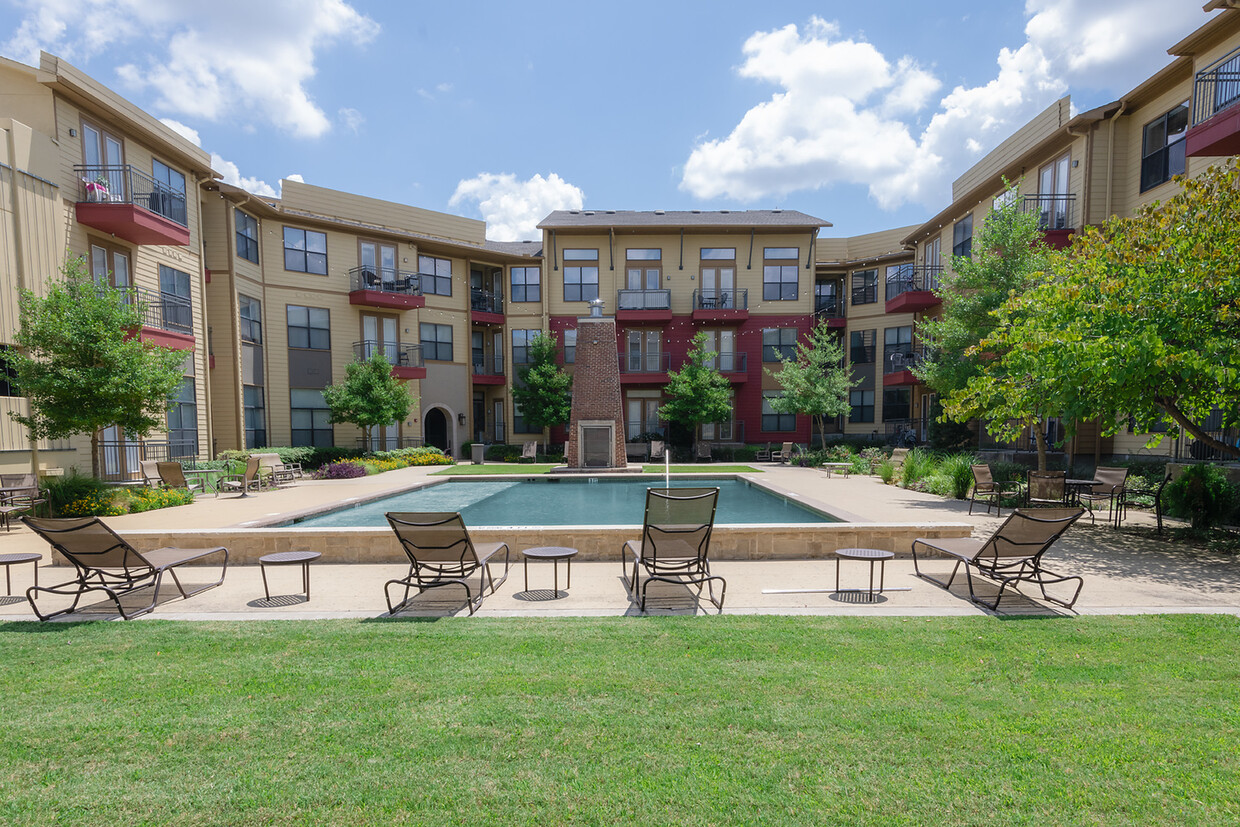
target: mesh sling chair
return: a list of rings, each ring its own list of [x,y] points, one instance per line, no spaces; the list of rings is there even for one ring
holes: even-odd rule
[[[976,464],[971,466],[974,483],[970,498],[969,514],[972,514],[974,504],[979,501],[986,503],[987,515],[994,506],[997,516],[1001,517],[1001,508],[1002,498],[1006,495],[1015,495],[1018,491],[1018,486],[1011,483],[999,483],[994,480],[989,464]]]
[[[1091,517],[1091,525],[1095,524],[1094,508],[1106,503],[1108,511],[1108,518],[1114,527],[1118,528],[1126,506],[1125,490],[1129,469],[1122,467],[1109,467],[1101,466],[1096,469],[1094,477],[1098,482],[1087,490],[1080,492],[1078,496],[1079,502],[1088,509]]]
[[[632,598],[639,601],[640,610],[645,611],[647,587],[654,581],[683,585],[696,585],[699,596],[705,584],[709,601],[721,611],[726,593],[726,580],[712,573],[707,559],[719,488],[683,488],[665,489],[649,488],[647,492],[642,539],[638,541],[627,541],[622,548],[622,578]],[[712,587],[716,580],[722,585],[717,601]],[[641,582],[640,598],[636,591]]]
[[[48,587],[33,587],[27,590],[27,598],[40,621],[75,611],[83,595],[91,591],[102,591],[112,600],[121,616],[128,621],[155,609],[163,576],[167,571],[183,598],[188,598],[223,583],[228,561],[228,550],[223,547],[201,548],[162,548],[140,553],[97,518],[51,519],[24,517],[24,522],[66,558],[76,569],[77,576],[71,581]],[[223,559],[219,579],[188,592],[176,574],[175,567],[204,559],[222,553]],[[42,592],[62,596],[73,596],[73,603],[69,607],[44,615],[36,606],[35,595]],[[126,610],[121,598],[148,587],[152,591],[150,603],[135,610]]]
[[[161,461],[157,463],[158,475],[165,487],[183,489],[193,492],[203,490],[204,486],[202,482],[189,482],[184,475],[184,469],[180,462],[172,461]]]
[[[1066,472],[1061,471],[1050,471],[1042,472],[1031,470],[1027,476],[1026,505],[1061,506],[1067,504]]]
[[[511,562],[507,543],[473,543],[459,512],[390,512],[385,515],[410,561],[410,567],[406,576],[385,582],[385,594],[390,614],[394,615],[409,603],[411,589],[417,588],[418,594],[432,588],[455,585],[464,587],[469,614],[473,614],[487,594],[493,594],[507,578]],[[492,559],[503,549],[503,575],[495,581],[490,568]],[[394,585],[404,587],[405,596],[399,604],[392,604],[390,587]],[[469,580],[475,574],[479,575],[478,592],[475,598]]]
[[[985,541],[968,538],[917,539],[911,544],[916,575],[949,590],[961,565],[965,566],[971,601],[992,610],[997,610],[1004,592],[1010,584],[1022,582],[1036,583],[1044,600],[1072,609],[1084,584],[1082,577],[1060,575],[1043,567],[1041,561],[1043,555],[1084,512],[1082,508],[1049,508],[1015,511]],[[930,576],[921,570],[921,563],[928,553],[956,560],[951,575],[945,580]],[[999,591],[992,603],[978,597],[974,588],[974,573],[999,583]],[[1062,600],[1047,593],[1046,586],[1077,581],[1070,600]]]

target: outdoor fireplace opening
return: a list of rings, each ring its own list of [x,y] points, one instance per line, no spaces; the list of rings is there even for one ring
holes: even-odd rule
[[[614,438],[613,425],[588,425],[582,424],[580,428],[581,448],[581,467],[611,467]]]

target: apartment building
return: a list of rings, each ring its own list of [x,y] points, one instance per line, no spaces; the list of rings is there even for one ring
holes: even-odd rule
[[[136,439],[112,426],[100,434],[100,466],[106,474],[123,478],[136,471],[139,457],[205,456],[212,439],[204,342],[206,338],[198,186],[213,176],[206,153],[91,78],[54,56],[43,54],[38,69],[0,58],[0,273],[0,349],[11,348],[17,328],[18,289],[43,294],[68,258],[82,258],[96,279],[123,289],[146,308],[140,338],[185,352],[185,379],[168,415],[166,432],[147,440]],[[23,471],[35,466],[53,474],[69,467],[91,468],[88,436],[31,445],[28,434],[8,416],[9,411],[25,412],[27,404],[7,373],[0,382],[0,470]]]

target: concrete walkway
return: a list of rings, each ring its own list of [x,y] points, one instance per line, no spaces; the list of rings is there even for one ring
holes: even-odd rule
[[[1086,577],[1076,612],[1083,615],[1161,612],[1219,612],[1240,614],[1240,560],[1149,538],[1129,527],[1152,525],[1151,516],[1135,511],[1121,531],[1080,520],[1050,552],[1046,562],[1057,570]],[[962,576],[950,592],[914,576],[911,560],[901,558],[886,563],[885,593],[872,603],[856,592],[834,592],[836,563],[831,560],[723,561],[712,567],[727,580],[726,613],[918,616],[987,614],[969,600]],[[382,584],[405,573],[407,565],[311,564],[311,600],[295,594],[301,589],[300,568],[289,566],[267,568],[274,600],[265,601],[258,566],[230,566],[224,585],[185,601],[165,586],[159,609],[145,617],[156,619],[233,620],[377,617],[386,612]],[[294,487],[246,498],[201,496],[193,505],[107,519],[113,529],[222,528],[409,487],[440,468],[409,468],[359,480],[303,481]],[[883,485],[876,477],[827,478],[821,471],[760,464],[764,480],[870,522],[967,522],[981,538],[1000,523],[994,516],[968,515],[968,503]],[[487,598],[475,616],[617,616],[637,614],[621,582],[618,550],[615,562],[576,562],[569,587],[561,563],[559,592],[552,592],[552,565],[532,562],[526,591],[519,550],[514,548],[512,573],[496,594]],[[23,526],[0,536],[0,553],[31,551],[43,554],[38,580],[45,585],[68,579],[69,569],[51,565],[47,545]],[[684,589],[660,586],[651,589],[650,614],[710,614],[715,609]],[[14,597],[0,596],[0,620],[34,619],[23,592],[33,582],[31,565],[12,568]],[[449,588],[420,597],[410,615],[466,615],[462,599]],[[1019,595],[1004,598],[1003,614],[1064,614],[1063,609]],[[868,564],[844,560],[841,587],[867,587]],[[73,617],[116,618],[106,603]],[[201,575],[189,570],[190,581]]]

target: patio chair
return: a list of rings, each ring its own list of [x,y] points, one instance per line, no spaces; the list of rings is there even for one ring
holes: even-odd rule
[[[27,506],[31,507],[46,502],[42,490],[39,486],[36,475],[32,473],[0,474],[0,503],[16,506]]]
[[[763,447],[758,448],[755,457],[755,461],[771,461],[772,456],[771,445],[768,441]]]
[[[41,621],[74,612],[83,596],[92,591],[102,591],[115,605],[122,618],[128,621],[155,609],[163,576],[167,571],[183,598],[188,598],[222,584],[228,563],[228,550],[223,547],[197,548],[162,548],[140,553],[97,518],[44,519],[26,516],[22,520],[74,566],[77,577],[62,584],[30,587],[26,594],[33,610]],[[190,591],[185,588],[174,569],[183,565],[203,560],[217,554],[224,555],[219,579]],[[73,597],[73,603],[67,608],[45,614],[39,611],[35,597],[39,593]],[[145,588],[151,588],[150,603],[135,609],[127,609],[121,599]]]
[[[522,453],[520,459],[521,462],[529,461],[530,462],[536,462],[538,441],[525,441],[523,445]]]
[[[185,478],[183,467],[180,462],[172,461],[162,461],[157,463],[158,475],[164,486],[170,488],[186,489],[192,492],[204,490],[203,482],[190,482]]]
[[[706,442],[699,442],[696,447],[696,458],[700,461],[712,462],[712,447],[710,443]]]
[[[154,488],[160,486],[162,482],[158,467],[159,463],[155,460],[140,460],[140,469],[143,477],[143,481],[146,486]]]
[[[1042,472],[1031,470],[1028,474],[1026,494],[1026,505],[1057,506],[1064,506],[1067,502],[1066,474],[1062,471],[1054,471]]]
[[[1001,504],[1003,496],[1018,494],[1019,488],[1015,483],[999,483],[994,480],[990,466],[986,464],[976,464],[971,466],[974,481],[970,499],[969,515],[972,514],[974,504],[978,501],[986,502],[988,515],[993,504],[997,516],[1001,517]]]
[[[708,553],[719,488],[649,488],[647,492],[642,539],[638,541],[627,541],[622,548],[622,578],[632,599],[638,600],[641,611],[645,612],[647,588],[652,581],[683,585],[696,585],[699,597],[705,584],[708,598],[715,607],[722,611],[726,590],[726,580],[710,572]],[[718,598],[714,596],[713,584],[717,580],[722,586]],[[640,599],[637,590],[640,581]]]
[[[917,538],[911,547],[916,575],[949,590],[961,565],[965,566],[971,601],[996,611],[1007,586],[1024,581],[1036,584],[1045,600],[1071,609],[1078,598],[1083,584],[1082,577],[1061,575],[1046,569],[1041,562],[1042,556],[1085,511],[1081,508],[1048,508],[1014,511],[987,539],[955,538],[933,539]],[[945,580],[933,577],[922,571],[920,565],[928,553],[955,559],[951,575]],[[977,595],[974,586],[974,573],[999,583],[999,590],[993,602],[988,602]],[[1077,583],[1070,600],[1053,597],[1046,591],[1046,586],[1071,582]]]
[[[389,614],[394,615],[409,603],[411,588],[420,594],[428,589],[455,585],[464,587],[469,614],[473,614],[487,594],[493,594],[506,579],[511,565],[510,550],[506,543],[473,543],[459,512],[390,512],[385,515],[410,561],[409,571],[404,577],[387,581],[384,588]],[[503,575],[496,581],[491,571],[492,559],[503,549]],[[405,596],[399,604],[392,605],[390,587],[404,586]],[[478,577],[476,598],[469,580],[476,573]]]
[[[666,453],[666,446],[664,441],[658,440],[652,440],[650,443],[650,460],[661,460],[665,459]]]
[[[783,464],[790,462],[792,458],[795,444],[791,442],[784,442],[780,450],[771,453],[771,460]]]
[[[257,455],[260,465],[259,474],[267,478],[267,484],[277,486],[283,483],[295,483],[295,470],[291,467],[284,464],[278,453],[262,453]],[[300,470],[299,464],[296,470]]]
[[[243,495],[252,490],[260,492],[265,483],[264,476],[260,473],[261,461],[258,455],[251,455],[247,460],[245,471],[240,474],[233,474],[222,477],[219,481],[217,486],[222,490],[233,490],[240,491]]]
[[[1078,501],[1090,512],[1091,525],[1095,524],[1094,508],[1106,502],[1108,512],[1108,518],[1114,527],[1118,528],[1126,505],[1124,495],[1129,469],[1122,467],[1110,467],[1100,466],[1095,470],[1094,479],[1099,481],[1087,490],[1079,492]]]

